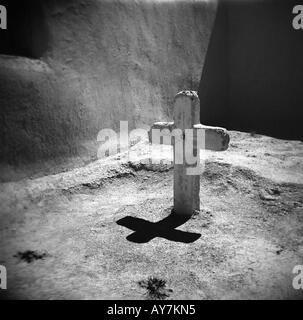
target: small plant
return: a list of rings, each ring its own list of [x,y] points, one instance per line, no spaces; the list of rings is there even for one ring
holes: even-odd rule
[[[170,289],[165,288],[166,286],[166,281],[155,277],[150,277],[146,280],[143,280],[138,282],[139,286],[146,289],[148,298],[152,300],[162,300],[168,297],[172,290]]]
[[[50,255],[46,253],[40,253],[36,251],[28,250],[23,252],[18,252],[14,257],[18,258],[22,261],[27,261],[25,262],[30,263],[36,260],[42,260]]]

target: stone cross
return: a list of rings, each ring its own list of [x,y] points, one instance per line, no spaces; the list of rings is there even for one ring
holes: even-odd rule
[[[205,126],[200,123],[200,104],[197,92],[185,90],[178,93],[175,98],[174,105],[174,122],[157,122],[153,124],[149,133],[149,139],[151,143],[173,144],[174,150],[174,213],[180,215],[191,216],[196,210],[200,211],[200,199],[199,195],[200,187],[200,176],[201,172],[192,172],[189,174],[191,168],[200,164],[200,149],[201,145],[197,143],[198,132],[203,138],[203,148],[208,150],[219,151],[223,151],[228,148],[229,140],[229,136],[225,128]],[[194,163],[189,164],[185,157],[188,144],[186,141],[190,141],[190,130],[191,132],[191,152],[196,159]],[[179,135],[174,135],[170,142],[168,143],[165,135],[172,137],[172,133],[175,129],[179,129]],[[161,131],[162,140],[155,139],[156,135],[155,132]],[[183,148],[177,148],[177,139],[182,140]],[[176,161],[177,157],[180,161],[180,149],[182,153],[183,162]]]

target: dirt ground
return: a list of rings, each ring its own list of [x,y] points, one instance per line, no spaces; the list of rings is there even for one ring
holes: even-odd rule
[[[294,265],[303,264],[303,143],[298,141],[286,141],[247,133],[231,132],[230,148],[224,152],[200,152],[205,160],[205,169],[201,177],[201,211],[187,221],[176,221],[170,217],[173,200],[173,170],[170,164],[151,165],[148,161],[148,145],[143,140],[131,148],[141,152],[137,159],[129,160],[126,153],[91,163],[84,167],[53,175],[0,184],[0,209],[1,231],[0,264],[6,266],[8,274],[8,291],[0,291],[0,298],[37,299],[248,299],[303,299],[302,291],[293,289],[292,285]],[[160,158],[170,159],[171,153],[170,147],[166,147]],[[156,290],[158,295],[153,294],[150,283],[160,283]],[[180,233],[173,229],[184,231]]]

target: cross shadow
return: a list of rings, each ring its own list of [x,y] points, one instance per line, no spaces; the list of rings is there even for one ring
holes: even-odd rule
[[[170,215],[163,219],[155,223],[139,218],[128,216],[121,219],[116,222],[119,225],[129,228],[135,232],[126,237],[127,240],[136,243],[146,243],[155,238],[155,237],[159,237],[164,238],[171,241],[187,243],[191,243],[195,241],[200,238],[201,234],[188,232],[183,231],[174,229],[182,225],[190,219],[190,217],[185,217],[181,216],[171,213]]]

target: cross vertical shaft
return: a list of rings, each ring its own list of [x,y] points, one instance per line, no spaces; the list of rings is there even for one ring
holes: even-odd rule
[[[176,95],[174,109],[174,123],[175,127],[181,129],[183,132],[183,164],[176,164],[175,157],[176,148],[174,143],[174,212],[179,215],[192,215],[195,210],[200,210],[200,199],[199,195],[200,185],[200,175],[189,175],[186,170],[193,165],[189,165],[185,156],[185,129],[193,129],[193,125],[200,123],[200,108],[198,96],[194,91],[182,91]],[[199,161],[199,150],[197,150],[197,144],[193,143],[192,155],[197,157],[197,161]]]

